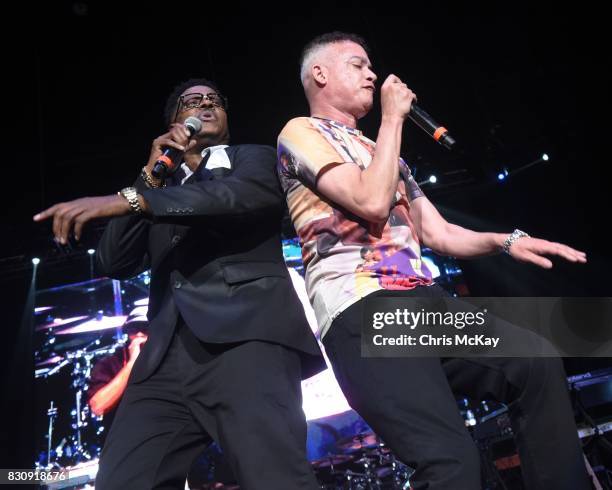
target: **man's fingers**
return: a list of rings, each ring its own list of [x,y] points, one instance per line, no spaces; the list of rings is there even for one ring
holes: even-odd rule
[[[88,221],[97,217],[113,215],[116,210],[109,207],[109,203],[112,203],[116,196],[103,196],[95,198],[83,198],[68,202],[57,204],[39,213],[32,218],[36,221],[40,221],[53,217],[52,230],[56,242],[62,245],[68,244],[70,234],[73,229],[77,241],[82,236],[83,228]]]
[[[553,266],[552,262],[548,259],[526,250],[523,255],[522,260],[527,261],[525,262],[530,262],[543,268],[548,269],[552,268]]]
[[[565,247],[560,244],[548,242],[544,242],[535,249],[535,252],[541,254],[556,255],[564,258],[570,261],[576,261],[575,255],[570,253],[568,247]]]
[[[52,213],[53,219],[52,230],[55,240],[63,244],[67,243],[62,241],[62,230],[64,226],[64,221],[69,213],[71,213],[74,206],[72,202],[62,203],[56,205],[48,209],[50,217]]]
[[[586,262],[586,253],[572,248],[566,245],[562,244],[557,244],[563,250],[567,253],[570,254],[576,258],[580,262]]]
[[[557,255],[569,261],[585,263],[586,261],[586,253],[578,251],[566,245],[560,243],[544,241],[545,240],[539,240],[535,242],[535,247],[532,248],[533,251],[539,254]]]
[[[53,216],[53,220],[52,231],[56,241],[61,242],[60,238],[61,234],[62,222],[64,218],[64,213],[68,210],[66,209],[67,203],[58,204]]]
[[[76,216],[82,212],[82,209],[78,207],[71,209],[64,213],[62,219],[60,223],[60,243],[64,244],[64,245],[68,243],[70,233],[72,229],[74,220]]]
[[[581,254],[569,247],[562,245],[560,245],[557,250],[557,254],[569,261],[576,262],[586,262],[585,256]]]
[[[74,230],[75,240],[79,240],[82,235],[83,227],[92,217],[91,212],[85,211],[76,217],[74,223]]]
[[[187,140],[190,138],[190,134],[187,128],[183,125],[180,126],[172,128],[171,132],[170,133],[172,139],[176,141],[180,141]]]
[[[392,74],[390,74],[386,79],[383,85],[387,85],[388,84],[401,82],[401,80],[396,75]]]
[[[57,204],[35,215],[33,218],[34,221],[41,221],[47,219],[53,215],[56,211],[56,209],[62,204]]]
[[[164,139],[159,142],[160,149],[163,147],[171,147],[179,150],[184,153],[185,149],[186,148],[173,140],[168,138],[169,139]]]

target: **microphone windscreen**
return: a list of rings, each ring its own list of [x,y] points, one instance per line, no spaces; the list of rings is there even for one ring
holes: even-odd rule
[[[184,124],[190,131],[192,135],[195,134],[199,133],[202,127],[202,122],[201,120],[197,118],[192,116],[193,117],[189,117],[185,120]]]

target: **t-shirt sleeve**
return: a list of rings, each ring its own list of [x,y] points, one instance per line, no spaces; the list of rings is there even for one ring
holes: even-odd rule
[[[88,384],[87,399],[90,400],[96,393],[113,379],[121,369],[122,365],[115,355],[100,359],[92,369]]]
[[[336,165],[345,163],[345,159],[341,156],[321,133],[319,129],[312,124],[310,118],[303,117],[293,119],[284,127],[278,138],[278,147],[277,152],[279,173],[290,178],[296,178],[309,187],[315,187],[317,180],[324,171]]]

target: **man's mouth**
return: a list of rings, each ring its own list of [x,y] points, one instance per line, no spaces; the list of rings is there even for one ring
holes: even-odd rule
[[[202,121],[208,121],[215,120],[216,118],[215,114],[213,112],[207,111],[202,113],[201,113],[199,117]]]

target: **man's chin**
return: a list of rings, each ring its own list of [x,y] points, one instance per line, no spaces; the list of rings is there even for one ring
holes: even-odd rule
[[[373,104],[367,104],[363,106],[362,106],[359,111],[357,117],[357,119],[360,119],[366,116],[371,110],[373,106]]]

